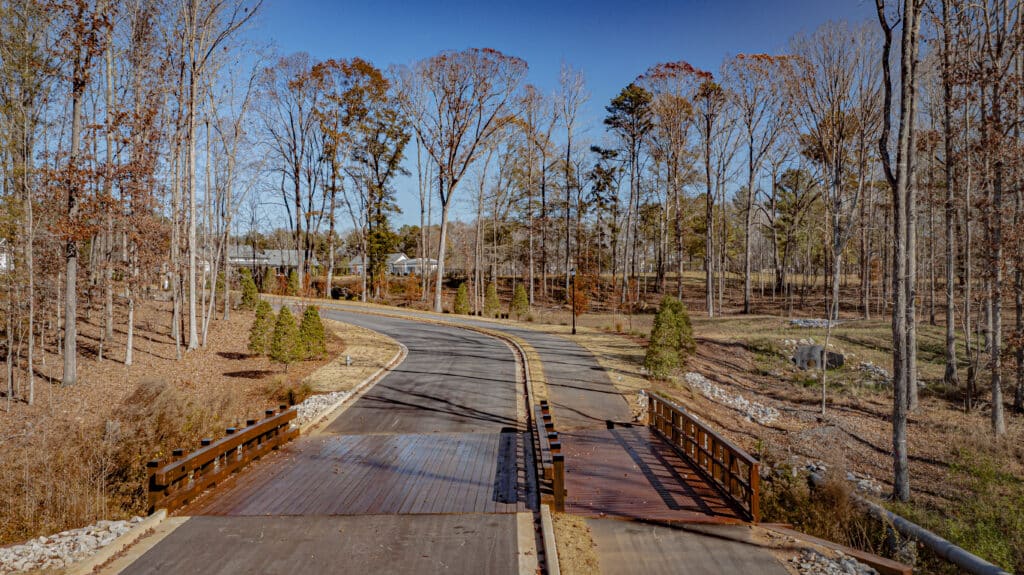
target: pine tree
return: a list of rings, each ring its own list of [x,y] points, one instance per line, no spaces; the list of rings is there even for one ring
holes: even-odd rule
[[[511,310],[517,320],[521,320],[522,318],[530,313],[530,308],[528,296],[525,287],[525,285],[520,283],[516,286],[511,304]]]
[[[493,282],[487,285],[485,296],[484,309],[484,317],[497,318],[500,314],[500,301],[497,292],[495,283]]]
[[[653,325],[648,348],[645,356],[644,365],[653,378],[664,379],[673,371],[685,365],[687,356],[693,353],[695,348],[689,316],[682,302],[672,297],[665,297],[661,303]]]
[[[256,306],[255,317],[251,328],[248,349],[252,354],[262,355],[268,352],[273,325],[273,311],[271,306],[268,301],[260,300]]]
[[[462,315],[466,315],[470,313],[468,291],[465,283],[463,283],[458,287],[453,304],[453,313]]]
[[[284,364],[287,371],[287,366],[301,358],[301,348],[298,335],[298,329],[293,315],[287,306],[282,306],[278,315],[274,328],[270,348],[270,358],[273,362]]]
[[[240,272],[240,281],[242,293],[241,300],[241,308],[251,310],[257,308],[258,292],[256,285],[248,268],[242,268]]]
[[[299,339],[302,352],[303,359],[317,358],[321,357],[326,352],[325,329],[316,306],[308,306],[303,315],[299,329]]]
[[[683,302],[671,296],[665,298],[668,306],[672,309],[676,319],[677,331],[677,336],[676,345],[681,354],[681,366],[685,365],[687,357],[696,352],[696,345],[693,335],[692,324],[687,310]]]
[[[289,273],[287,283],[287,291],[286,295],[291,296],[297,296],[300,290],[298,274],[296,270],[292,269]]]

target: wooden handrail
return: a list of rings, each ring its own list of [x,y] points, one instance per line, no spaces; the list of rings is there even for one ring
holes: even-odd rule
[[[539,450],[541,469],[541,476],[543,480],[550,483],[552,491],[552,502],[556,511],[564,511],[566,498],[564,456],[561,449],[561,443],[557,431],[555,431],[550,406],[546,400],[541,400],[539,405],[535,407],[534,430],[537,435],[537,443]]]
[[[213,486],[250,463],[298,436],[300,430],[290,427],[290,422],[296,418],[298,412],[293,408],[281,405],[279,411],[266,410],[264,420],[247,420],[247,426],[239,430],[228,428],[224,437],[216,441],[202,439],[201,448],[187,455],[180,449],[173,450],[170,460],[154,460],[147,463],[148,472],[149,513],[161,508],[171,512],[187,503],[206,489]]]
[[[760,493],[759,462],[740,448],[734,445],[705,424],[688,413],[686,409],[655,393],[648,391],[648,424],[681,455],[694,464],[700,473],[741,509],[752,522],[760,521],[759,497]]]

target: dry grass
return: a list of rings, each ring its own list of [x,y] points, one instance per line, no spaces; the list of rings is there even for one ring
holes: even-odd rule
[[[560,569],[564,575],[593,575],[600,572],[598,557],[590,528],[583,517],[562,513],[552,512],[552,519]]]
[[[605,327],[601,331],[582,326],[574,340],[595,353],[622,393],[633,393],[639,386],[661,391],[698,413],[740,446],[757,455],[771,455],[767,464],[800,469],[807,461],[823,461],[840,478],[848,471],[870,476],[887,492],[891,475],[891,390],[872,382],[856,365],[866,360],[887,369],[891,362],[890,327],[886,321],[850,320],[833,329],[832,348],[847,354],[847,367],[829,372],[828,415],[820,419],[821,386],[816,377],[793,367],[782,341],[809,338],[824,342],[824,329],[793,328],[786,319],[775,316],[693,318],[699,351],[686,369],[700,372],[730,393],[777,408],[782,414],[777,422],[767,427],[747,420],[741,413],[696,394],[680,381],[647,382],[641,368],[645,346],[641,336],[615,332],[623,316],[595,315],[577,324]],[[974,551],[1011,569],[1024,568],[1019,550],[1024,526],[1017,514],[993,510],[1019,508],[1024,497],[1024,418],[1009,415],[1007,438],[993,442],[986,409],[965,414],[959,394],[942,386],[944,328],[920,325],[920,379],[930,386],[922,391],[920,409],[911,415],[909,433],[913,503],[899,510]],[[766,518],[798,524],[811,533],[868,550],[884,551],[877,527],[843,502],[846,496],[835,489],[846,482],[833,481],[831,487],[812,494],[794,484],[766,497]],[[555,325],[534,327],[552,333],[569,334],[563,318],[554,311]],[[939,563],[924,563],[926,570],[944,569]]]
[[[14,402],[0,420],[0,501],[0,544],[89,524],[99,519],[116,519],[143,511],[144,461],[162,456],[174,448],[193,448],[203,436],[219,436],[225,427],[238,425],[278,403],[277,386],[293,387],[328,360],[307,361],[291,366],[286,373],[265,358],[248,356],[247,342],[252,313],[235,310],[229,320],[217,319],[211,323],[207,347],[185,353],[176,361],[174,343],[169,337],[170,305],[153,301],[138,307],[134,366],[123,366],[124,317],[116,318],[115,338],[106,344],[102,363],[96,355],[100,332],[98,312],[81,318],[79,384],[68,388],[60,387],[61,359],[50,346],[37,357],[36,405]],[[335,336],[328,340],[328,357],[340,353],[345,344]]]
[[[319,393],[349,390],[387,364],[399,350],[399,344],[391,338],[365,328],[332,320],[324,319],[323,323],[328,331],[345,343],[344,353],[340,353],[323,366],[305,378],[304,382],[311,387],[312,392]],[[346,356],[351,359],[351,365],[346,365]]]

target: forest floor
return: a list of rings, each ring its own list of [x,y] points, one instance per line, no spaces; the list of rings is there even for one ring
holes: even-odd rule
[[[685,381],[681,373],[667,381],[650,381],[642,365],[653,315],[587,314],[577,317],[577,335],[572,337],[568,310],[534,310],[535,329],[570,337],[597,355],[620,391],[635,400],[641,388],[664,393],[699,415],[770,468],[791,477],[811,466],[881,501],[892,491],[891,427],[892,391],[885,375],[891,364],[891,328],[888,320],[845,320],[833,328],[829,348],[846,355],[846,365],[827,374],[825,416],[821,414],[822,391],[820,373],[799,370],[789,358],[799,342],[825,343],[825,329],[796,327],[785,317],[769,315],[708,318],[691,313],[698,350],[682,371],[702,374],[728,396],[776,409],[775,421],[759,423],[745,411],[708,397]],[[1013,572],[1023,567],[1024,522],[1017,511],[1024,503],[1024,417],[1012,414],[1007,404],[1007,435],[995,441],[990,430],[990,404],[984,402],[969,413],[964,410],[963,391],[942,385],[944,327],[919,324],[919,379],[922,383],[919,408],[911,414],[908,430],[912,503],[889,505],[895,510]],[[879,533],[851,533],[850,526],[830,526],[828,517],[806,517],[785,508],[784,494],[765,502],[766,521],[790,522],[813,534],[878,553],[889,553]],[[989,396],[983,381],[979,381],[983,400]],[[1013,398],[1008,382],[1003,397]],[[639,416],[642,409],[632,401]]]
[[[286,369],[248,353],[248,338],[253,312],[233,309],[229,319],[212,320],[206,346],[191,352],[182,349],[182,359],[177,360],[170,332],[171,307],[169,302],[146,302],[136,309],[135,353],[132,367],[124,366],[125,317],[116,316],[114,338],[106,343],[103,362],[98,360],[98,345],[102,328],[102,310],[80,315],[79,382],[71,387],[60,386],[62,363],[51,338],[42,351],[37,346],[34,406],[0,395],[0,501],[0,545],[84,525],[100,519],[116,519],[144,511],[144,462],[176,447],[191,448],[201,437],[221,435],[225,427],[237,426],[290,399],[298,402],[308,393],[337,390],[354,383],[381,365],[381,354],[395,353],[369,330],[327,320],[328,352],[323,358],[300,362]],[[19,386],[27,386],[24,370],[17,372]],[[353,366],[343,366],[345,354],[352,356]],[[331,365],[330,379],[318,370]]]

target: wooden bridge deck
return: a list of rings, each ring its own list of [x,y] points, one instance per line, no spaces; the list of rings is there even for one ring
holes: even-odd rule
[[[567,512],[590,517],[613,517],[670,522],[731,523],[741,522],[742,518],[735,508],[686,461],[646,426],[571,431],[560,434],[566,465]]]
[[[187,511],[191,515],[345,515],[370,514],[503,513],[512,513],[526,510],[527,477],[522,465],[523,433],[510,430],[502,433],[322,435],[301,440],[282,452],[275,464],[259,466],[222,487],[207,500],[198,502]]]

